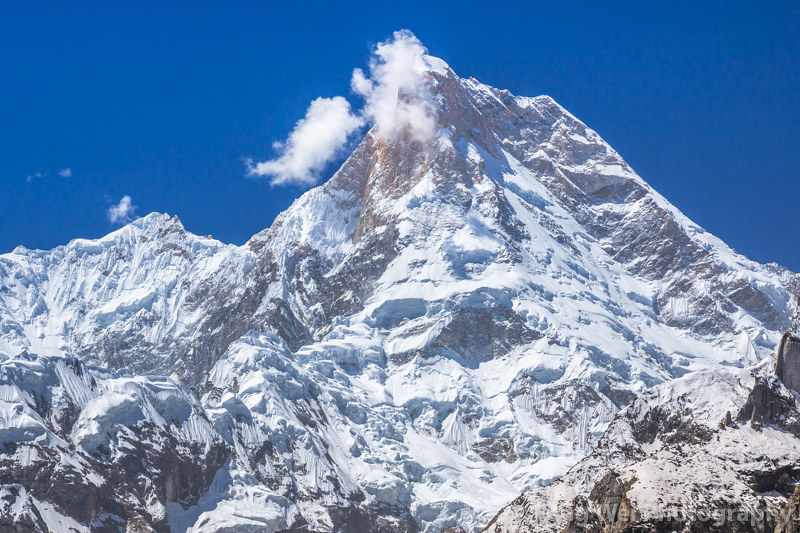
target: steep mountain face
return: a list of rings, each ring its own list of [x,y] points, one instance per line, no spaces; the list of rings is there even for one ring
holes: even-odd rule
[[[224,442],[215,432],[198,399],[164,378],[140,378],[90,367],[74,358],[24,355],[0,362],[0,444],[4,448],[0,460],[0,523],[5,531],[168,531],[167,504],[193,505],[208,489],[218,470],[226,464],[229,453]]]
[[[9,365],[57,367],[77,358],[94,380],[92,393],[76,392],[62,371],[37,388],[8,377],[17,395],[1,399],[10,410],[0,428],[15,428],[17,413],[29,413],[47,439],[31,441],[38,453],[86,470],[107,456],[144,459],[143,484],[121,493],[99,491],[103,503],[82,512],[31,479],[39,467],[15,455],[19,433],[10,432],[3,452],[4,472],[19,469],[6,483],[2,520],[21,512],[31,524],[61,516],[93,531],[125,522],[135,513],[153,531],[337,530],[436,531],[459,527],[475,532],[525,489],[554,480],[591,451],[616,413],[646,388],[693,372],[754,365],[775,350],[790,319],[790,301],[800,285],[800,277],[777,266],[752,263],[694,224],[647,185],[608,144],[548,97],[523,98],[457,76],[442,61],[429,57],[426,76],[436,100],[438,134],[428,143],[406,134],[387,140],[371,130],[329,182],[304,194],[267,229],[239,248],[189,234],[176,219],[154,213],[96,241],[78,240],[50,251],[16,250],[0,257],[0,349]],[[104,399],[123,380],[135,381],[142,390],[168,386],[189,405],[176,420],[144,407],[149,393],[141,392],[125,410]],[[83,434],[40,405],[36,391],[44,387],[82,417],[102,417],[114,427],[103,447],[83,447]],[[186,494],[171,492],[160,462],[192,461],[207,469]],[[184,435],[159,459],[129,445],[145,426],[156,435]],[[202,397],[202,403],[172,381],[118,374],[126,367],[138,376],[165,374]],[[202,430],[180,433],[189,420]],[[130,409],[149,413],[129,419]]]

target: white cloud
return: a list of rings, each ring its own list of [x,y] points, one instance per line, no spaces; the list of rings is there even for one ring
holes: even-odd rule
[[[37,172],[30,174],[26,176],[26,182],[31,183],[40,179],[47,178],[49,175],[49,171],[46,172],[38,171]],[[72,172],[71,168],[63,168],[57,172],[58,176],[64,178],[68,178],[72,176]]]
[[[430,140],[436,132],[436,111],[434,98],[429,85],[429,78],[425,74],[429,69],[425,59],[427,51],[420,41],[408,29],[394,32],[392,38],[378,45],[370,61],[369,70],[369,77],[360,69],[354,70],[351,82],[352,90],[364,98],[365,104],[362,113],[368,121],[375,124],[378,135],[384,138],[390,138],[405,131],[409,132],[416,139],[423,142]]]
[[[278,144],[280,155],[274,159],[258,163],[248,162],[248,174],[253,175],[270,177],[270,183],[274,185],[296,184],[301,185],[313,185],[317,181],[319,172],[346,146],[349,136],[363,125],[361,118],[351,113],[350,105],[345,98],[338,96],[333,98],[318,98],[311,102],[304,118],[298,121],[285,143]]]
[[[304,118],[298,121],[286,142],[276,144],[278,155],[273,159],[263,162],[246,161],[249,175],[268,177],[272,185],[312,185],[317,182],[321,170],[341,153],[351,135],[364,125],[376,125],[375,132],[382,140],[405,134],[420,142],[428,142],[435,134],[437,129],[435,100],[430,87],[430,77],[426,74],[431,68],[426,57],[427,50],[408,29],[393,33],[392,38],[378,45],[371,56],[367,75],[362,69],[354,69],[351,81],[352,91],[364,98],[364,106],[357,114],[352,111],[347,100],[340,96],[332,98],[318,98],[311,103]]]
[[[137,206],[132,205],[131,197],[127,195],[122,197],[119,203],[108,208],[107,213],[108,218],[111,223],[118,223],[123,224],[132,220]]]

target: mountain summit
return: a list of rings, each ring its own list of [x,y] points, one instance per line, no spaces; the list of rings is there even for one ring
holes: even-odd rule
[[[774,352],[788,323],[800,278],[782,267],[751,262],[696,225],[641,179],[607,143],[548,96],[520,97],[456,75],[443,61],[425,56],[412,94],[396,91],[392,112],[401,117],[389,131],[373,96],[384,79],[376,74],[361,86],[373,125],[332,179],[304,194],[269,227],[238,247],[189,234],[177,219],[153,213],[99,240],[78,240],[49,251],[22,249],[0,256],[0,441],[3,445],[0,520],[56,530],[65,523],[77,531],[114,531],[135,525],[141,531],[440,531],[454,527],[476,532],[523,490],[557,479],[594,448],[616,414],[647,388],[695,372],[754,365]],[[415,130],[420,111],[433,127]],[[36,472],[59,472],[48,485]],[[90,495],[77,502],[75,491]]]

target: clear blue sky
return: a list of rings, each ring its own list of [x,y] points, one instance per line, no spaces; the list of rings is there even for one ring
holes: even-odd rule
[[[21,245],[45,249],[78,237],[97,237],[113,229],[105,210],[127,194],[142,215],[155,210],[178,215],[189,230],[239,244],[264,227],[303,190],[273,187],[244,177],[243,158],[268,159],[273,141],[283,139],[314,97],[348,94],[352,68],[365,66],[371,47],[401,27],[411,29],[432,52],[447,61],[456,72],[521,95],[549,94],[609,141],[643,177],[694,220],[752,258],[763,262],[776,261],[800,272],[800,100],[800,3],[794,2],[584,2],[451,2],[391,2],[349,7],[343,3],[201,2],[28,2],[4,0],[0,10],[0,253]],[[71,178],[57,174],[69,167]]]

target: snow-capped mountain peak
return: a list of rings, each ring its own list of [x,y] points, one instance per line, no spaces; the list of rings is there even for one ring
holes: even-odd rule
[[[152,478],[154,502],[132,489],[125,513],[139,513],[162,529],[206,531],[242,528],[331,530],[438,531],[454,526],[476,531],[523,490],[556,479],[592,449],[616,413],[647,387],[696,371],[753,365],[773,352],[790,319],[789,302],[798,291],[798,277],[782,268],[752,263],[689,220],[641,179],[601,137],[548,97],[520,97],[456,75],[444,62],[424,55],[421,70],[430,104],[435,133],[430,137],[372,128],[328,182],[305,193],[270,226],[240,247],[189,234],[176,219],[154,213],[98,240],[78,240],[50,251],[16,250],[0,257],[0,350],[13,366],[26,357],[44,361],[73,357],[115,370],[170,376],[202,397],[202,402],[178,401],[172,383],[153,395],[199,413],[181,438],[182,449],[213,451],[215,474],[178,499]],[[36,486],[13,487],[19,501],[42,514],[42,501],[79,522],[112,524],[110,502],[74,515],[67,501]],[[84,402],[71,402],[83,427],[127,404],[95,393]],[[81,429],[31,446],[39,451],[55,445],[66,461],[88,460]],[[5,400],[9,409],[36,412],[56,436],[59,425],[22,380],[20,392]],[[157,427],[154,443],[171,423],[163,414],[130,422],[134,433]],[[99,370],[89,371],[105,392],[128,386]],[[136,457],[116,432],[104,446],[120,457]],[[47,387],[69,389],[74,381],[57,374]]]

